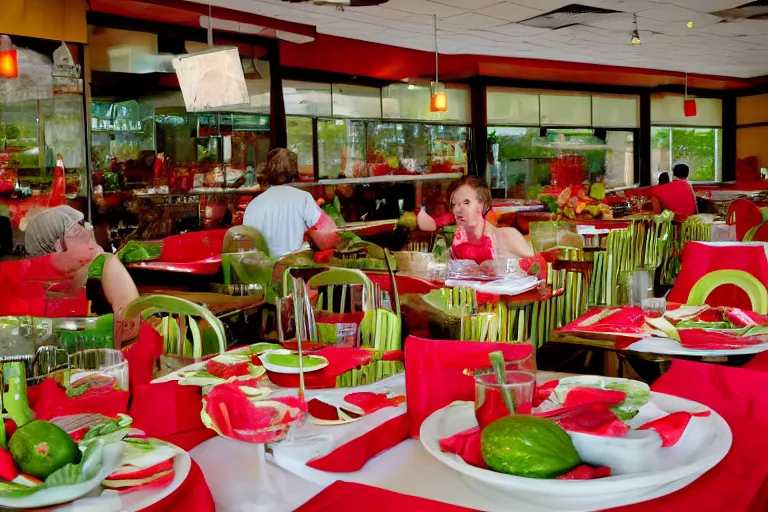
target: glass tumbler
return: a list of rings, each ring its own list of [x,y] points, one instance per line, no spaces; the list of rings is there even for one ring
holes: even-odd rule
[[[475,375],[475,413],[479,426],[484,427],[498,419],[513,414],[531,414],[535,382],[535,377],[533,372],[522,367],[517,362],[513,365],[507,365],[504,372],[505,378],[505,383],[501,384],[494,370]]]

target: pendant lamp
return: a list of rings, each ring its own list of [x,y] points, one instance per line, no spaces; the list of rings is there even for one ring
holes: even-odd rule
[[[0,38],[0,78],[8,78],[12,79],[18,77],[18,60],[17,51],[13,47],[11,40],[8,36],[2,35]]]
[[[437,29],[437,16],[433,14],[434,24],[435,50],[436,76],[435,81],[431,83],[430,90],[430,112],[446,112],[448,108],[448,100],[445,86],[439,82],[438,44]]]

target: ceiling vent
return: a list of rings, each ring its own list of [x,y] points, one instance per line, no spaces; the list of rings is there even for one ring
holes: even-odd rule
[[[607,18],[621,12],[612,10],[586,6],[575,4],[570,4],[559,9],[519,22],[520,24],[538,28],[557,29],[578,24],[586,24]]]
[[[376,6],[388,2],[388,0],[281,0],[285,2],[296,3],[305,3],[320,6],[330,6],[342,9],[346,7],[357,7]]]
[[[758,0],[734,8],[712,13],[713,15],[727,19],[744,19],[761,20],[768,19],[768,0]]]

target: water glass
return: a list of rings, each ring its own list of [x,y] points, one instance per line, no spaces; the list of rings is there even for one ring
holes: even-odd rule
[[[93,375],[102,376],[114,380],[115,389],[128,390],[129,382],[128,363],[120,350],[112,349],[88,349],[69,354],[69,363],[71,374],[71,381],[73,382],[81,378]]]
[[[523,368],[511,369],[508,365],[505,371],[506,384],[499,383],[496,373],[492,371],[475,375],[475,413],[479,426],[484,427],[498,419],[513,414],[531,414],[535,382],[535,377],[533,372]],[[505,395],[510,399],[511,403],[506,399]],[[511,406],[514,411],[509,411]]]

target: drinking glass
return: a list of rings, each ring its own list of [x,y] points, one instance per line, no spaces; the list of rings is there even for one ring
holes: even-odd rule
[[[69,364],[73,381],[91,375],[100,375],[114,380],[116,389],[127,390],[129,383],[128,363],[120,350],[112,349],[88,349],[69,354]]]
[[[506,383],[500,383],[496,374],[493,370],[475,375],[475,413],[479,426],[484,427],[498,419],[513,414],[531,414],[535,382],[535,377],[533,372],[522,367],[517,363],[511,365],[507,365],[504,371]],[[511,403],[505,398],[505,394],[510,399]]]

